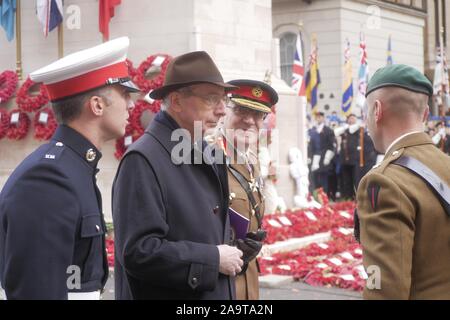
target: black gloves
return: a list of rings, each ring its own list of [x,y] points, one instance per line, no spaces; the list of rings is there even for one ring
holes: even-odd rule
[[[255,232],[250,232],[246,234],[246,239],[237,239],[236,244],[238,249],[239,249],[244,253],[242,258],[244,263],[241,271],[239,274],[245,273],[248,267],[250,261],[256,258],[262,247],[262,242],[266,236],[266,231],[262,230],[259,230]]]

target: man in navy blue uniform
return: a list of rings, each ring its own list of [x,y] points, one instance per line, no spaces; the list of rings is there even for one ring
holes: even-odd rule
[[[334,164],[332,161],[335,155],[336,145],[336,141],[334,133],[332,129],[325,125],[325,118],[323,112],[317,112],[315,115],[316,126],[309,130],[308,159],[311,179],[310,178],[312,191],[318,188],[323,188],[324,192],[328,194],[330,192],[329,183],[329,178],[334,169]]]
[[[128,69],[125,61],[129,43],[128,38],[124,37],[65,57],[31,74],[31,79],[44,84],[51,99],[53,109],[60,125],[50,142],[41,146],[27,157],[11,174],[0,195],[0,281],[5,291],[7,299],[99,299],[108,275],[104,238],[106,228],[103,217],[101,196],[96,184],[97,165],[101,155],[100,151],[104,142],[124,135],[128,117],[128,109],[131,103],[129,92],[137,89],[128,79]]]
[[[115,236],[115,285],[116,299],[197,299],[201,300],[222,299],[231,299],[235,298],[234,276],[240,272],[243,264],[241,250],[229,245],[231,236],[227,211],[229,199],[227,173],[224,160],[221,165],[208,156],[211,152],[203,152],[207,144],[203,137],[206,130],[215,128],[220,118],[225,115],[226,90],[236,87],[224,83],[222,76],[209,55],[205,51],[186,53],[172,60],[168,66],[163,86],[151,92],[151,99],[163,99],[162,110],[148,127],[144,135],[128,149],[120,164],[113,187],[113,216]],[[194,125],[195,120],[201,125],[197,138]]]

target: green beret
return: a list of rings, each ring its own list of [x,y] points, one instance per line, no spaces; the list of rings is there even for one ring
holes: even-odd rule
[[[367,88],[366,97],[372,92],[383,87],[398,87],[415,92],[422,93],[432,97],[433,93],[433,85],[421,72],[412,67],[401,64],[396,64],[394,65],[388,66],[378,69],[369,81]]]

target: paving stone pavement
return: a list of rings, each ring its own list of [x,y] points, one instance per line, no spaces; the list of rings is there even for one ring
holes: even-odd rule
[[[361,300],[361,294],[353,291],[335,288],[313,287],[303,283],[297,282],[293,282],[286,284],[284,284],[277,288],[260,288],[260,299],[263,300]],[[111,273],[107,283],[105,291],[102,298],[104,300],[114,300],[114,283],[113,274]],[[2,290],[0,290],[0,300],[4,300],[4,296]]]
[[[260,288],[260,299],[263,300],[361,300],[362,298],[361,294],[357,292],[343,289],[335,288],[315,287],[299,282],[290,282],[292,283],[284,284],[277,288]],[[104,300],[114,300],[114,284],[113,273],[110,271],[110,276],[106,285],[105,291],[102,298]]]

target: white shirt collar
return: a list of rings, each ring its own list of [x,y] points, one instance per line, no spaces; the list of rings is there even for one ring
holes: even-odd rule
[[[324,123],[322,123],[317,125],[316,124],[316,129],[318,133],[321,133],[324,127]]]
[[[411,135],[412,134],[419,133],[422,131],[412,131],[414,132],[410,132],[402,135],[393,141],[386,150],[385,156],[386,154],[387,156],[390,152],[390,149],[398,142],[407,136]]]

